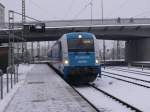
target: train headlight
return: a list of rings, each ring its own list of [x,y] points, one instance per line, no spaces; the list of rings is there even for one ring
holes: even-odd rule
[[[97,59],[95,60],[96,64],[99,64],[99,60]]]
[[[68,65],[69,63],[69,61],[68,60],[64,60],[64,64]]]
[[[79,35],[78,37],[79,39],[82,38],[82,35]]]

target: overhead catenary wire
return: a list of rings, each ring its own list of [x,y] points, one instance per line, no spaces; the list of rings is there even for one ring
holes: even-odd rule
[[[38,9],[42,9],[39,11],[43,10],[44,13],[47,12],[49,13],[49,11],[42,7],[37,3],[32,0],[30,0],[34,6],[38,8]]]
[[[29,16],[25,15],[25,17],[31,20],[37,21],[38,22],[42,22],[42,21]],[[18,15],[22,16],[23,14],[13,10],[8,10],[11,11]],[[30,1],[31,1],[32,0],[30,0]]]
[[[146,10],[148,11],[144,11],[140,13],[135,15],[134,17],[133,15],[133,18],[141,16],[148,13],[150,14],[150,10]]]
[[[29,16],[25,15],[26,18],[39,22],[43,22],[41,21],[36,19]],[[18,12],[14,11],[13,12],[15,13],[22,16],[22,14]]]
[[[71,13],[75,0],[71,0],[71,1],[67,10],[67,11],[63,17],[63,21],[69,14],[70,13]]]
[[[123,8],[126,4],[127,6],[127,4],[129,1],[130,0],[126,0],[124,1],[115,9],[108,13],[106,17],[108,17],[109,15],[109,17],[113,15],[114,13],[119,12],[121,8]]]
[[[43,7],[42,7],[36,2],[34,0],[28,0],[33,3],[32,4],[37,8],[40,9],[40,11],[44,12],[42,14],[45,14],[46,11],[48,14],[52,14],[49,12],[49,10]],[[53,18],[58,18],[59,17],[53,16]],[[59,19],[61,19],[59,18]]]
[[[91,0],[90,1],[90,2],[89,2],[85,5],[84,6],[74,17],[73,20],[77,19],[83,11],[85,11],[86,8],[91,5],[91,1]]]

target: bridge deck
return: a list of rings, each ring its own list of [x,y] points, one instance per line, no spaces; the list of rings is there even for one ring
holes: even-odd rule
[[[52,70],[46,65],[44,64],[38,64],[34,66],[28,74],[24,84],[20,87],[18,91],[15,95],[6,109],[5,112],[97,112],[84,100],[67,84]]]

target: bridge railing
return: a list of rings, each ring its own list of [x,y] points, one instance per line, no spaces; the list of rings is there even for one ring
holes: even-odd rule
[[[104,19],[103,21],[101,20],[96,19],[92,20],[92,21],[88,19],[89,20],[72,20],[56,21],[45,21],[47,27],[53,27],[68,26],[82,26],[97,25],[112,25],[123,24],[121,25],[128,24],[150,24],[150,18],[136,18],[138,19],[131,18],[127,18],[121,19],[123,18],[118,18],[116,19]]]
[[[46,25],[46,27],[56,27],[71,26],[82,26],[97,25],[112,25],[123,24],[121,25],[128,24],[150,24],[150,18],[117,18],[115,19],[104,19],[103,21],[100,19],[96,19],[90,20],[90,19],[74,20],[63,20],[47,21],[43,21]],[[20,28],[22,27],[22,23],[20,22],[18,22],[14,24],[16,28]],[[30,21],[25,24],[35,24],[38,22],[34,22]],[[3,28],[8,28],[8,23],[5,23],[5,25],[0,25],[1,26],[5,27]]]

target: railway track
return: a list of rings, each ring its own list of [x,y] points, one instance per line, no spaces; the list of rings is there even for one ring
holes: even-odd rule
[[[74,88],[76,87],[73,87],[73,86],[69,84],[80,96],[92,106],[97,112],[101,112],[96,106],[87,99],[79,92]],[[62,76],[62,74],[56,69],[52,66],[53,65],[47,64],[60,76]],[[62,79],[67,83],[63,78]]]
[[[97,86],[89,85],[92,87],[105,95],[113,99],[113,100],[117,101],[128,108],[129,108],[134,111],[138,112],[142,112],[142,110],[138,109],[139,108],[132,106],[134,105],[131,105],[124,101],[112,95],[107,92],[102,90],[102,89],[95,87]]]
[[[110,99],[114,101],[112,102],[119,103],[119,105],[124,107],[129,110],[135,112],[141,112],[143,111],[137,108],[132,105],[131,105],[124,101],[110,94],[109,93],[102,90],[93,85],[89,84],[87,88],[90,89],[88,88],[94,89],[99,92],[99,93],[104,95],[105,96],[110,100]],[[76,92],[80,95],[87,101],[94,106],[96,105],[94,104],[90,101],[90,100],[86,98],[86,94],[85,96],[81,94],[83,93],[81,91],[80,93],[78,89],[73,87],[75,91],[78,91]],[[102,110],[99,109],[99,107],[94,107],[96,108],[98,112],[103,112]],[[107,112],[107,108],[106,110],[105,108],[105,111],[104,112],[105,112],[106,111]]]
[[[144,76],[142,75],[150,77],[150,73],[149,72],[145,72],[141,71],[143,72],[140,71],[132,70],[120,68],[108,68],[113,70],[125,72],[132,73],[139,75],[140,75]]]
[[[132,112],[143,112],[141,110],[125,102],[120,99],[119,99],[116,97],[98,88],[92,85],[87,85],[92,88],[93,88],[99,92],[106,96],[108,96],[108,98],[114,100],[113,102],[114,102],[118,103],[119,101],[120,106],[127,109]],[[106,111],[108,110],[102,107],[102,108],[97,107],[94,103],[87,98],[85,97],[87,96],[85,96],[75,88],[76,87],[71,86],[82,98],[86,101],[98,112],[113,112],[110,110]],[[61,73],[56,72],[59,74]],[[127,111],[122,111],[125,112]],[[96,98],[95,100],[97,100]],[[88,92],[87,93],[88,95]]]
[[[148,83],[150,83],[150,81],[137,78],[127,76],[114,73],[103,71],[101,72],[106,73],[118,76],[127,78],[140,81]]]
[[[117,77],[104,74],[101,74],[104,76],[115,79],[121,81],[133,84],[139,86],[147,88],[150,88],[150,86],[149,86],[145,84],[146,85],[138,83],[137,83],[133,81],[125,80],[127,79],[119,78]],[[128,77],[126,77],[122,76],[122,77],[126,78],[130,78]],[[121,75],[115,74],[117,76],[119,76]],[[136,78],[132,80],[138,80]],[[109,73],[111,74],[114,75],[113,73]],[[110,72],[106,72],[108,73]],[[131,79],[132,79],[132,78],[131,77]]]
[[[70,85],[80,96],[92,106],[97,112],[101,112],[96,106],[83,95],[74,87]]]

